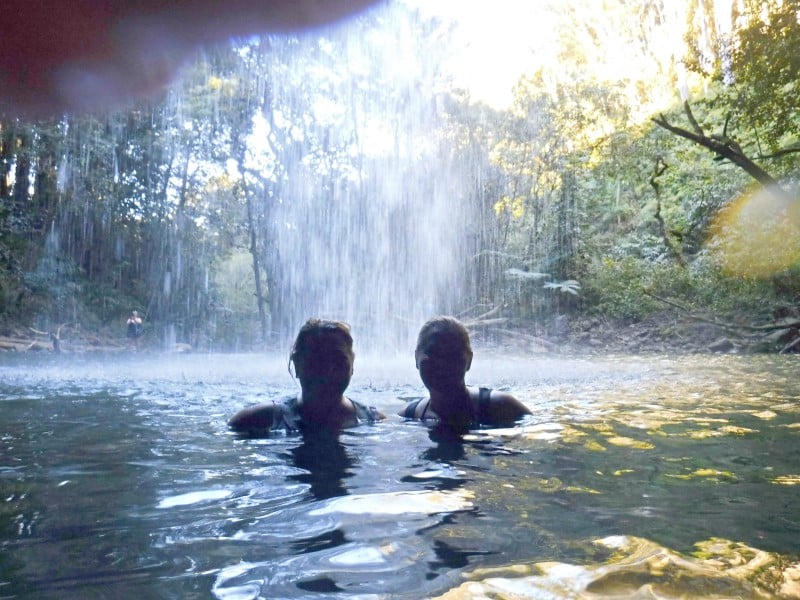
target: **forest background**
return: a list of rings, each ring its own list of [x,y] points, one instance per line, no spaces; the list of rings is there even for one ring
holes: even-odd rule
[[[146,317],[145,346],[223,352],[285,347],[307,311],[321,309],[355,322],[368,313],[379,329],[393,318],[414,334],[423,312],[457,314],[485,341],[511,340],[530,349],[800,351],[800,204],[795,193],[799,167],[800,9],[794,0],[567,0],[541,6],[558,14],[552,50],[557,61],[537,64],[518,79],[509,108],[490,107],[458,87],[445,68],[452,25],[401,2],[386,4],[334,29],[293,36],[249,38],[207,50],[161,98],[123,111],[32,122],[0,117],[0,346],[10,349],[44,347],[76,349],[123,344],[125,319],[134,308]],[[337,228],[326,226],[344,197],[364,210],[382,201],[372,182],[383,179],[399,189],[414,180],[417,198],[380,215],[397,226],[401,208],[410,220],[398,242],[415,243],[409,232],[428,220],[425,195],[442,179],[459,182],[445,200],[444,219],[458,253],[442,290],[432,290],[421,314],[403,314],[397,281],[421,266],[391,259],[378,269],[399,273],[388,298],[378,294],[373,303],[388,307],[389,317],[355,302],[349,311],[314,299],[335,279],[354,278],[363,260],[347,252],[324,266],[324,278],[312,278],[314,256],[300,256],[312,236],[326,249],[343,245]],[[285,245],[286,230],[303,229],[293,247]],[[302,204],[304,222],[293,222],[287,211]],[[423,136],[425,152],[414,145]]]

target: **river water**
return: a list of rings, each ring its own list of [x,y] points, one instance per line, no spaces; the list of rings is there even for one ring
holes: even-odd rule
[[[517,428],[477,431],[458,442],[434,442],[424,426],[392,416],[384,423],[348,430],[337,443],[315,444],[290,435],[256,440],[239,439],[226,430],[226,419],[243,406],[296,392],[297,386],[287,373],[285,357],[208,355],[24,359],[0,356],[0,598],[535,598],[682,597],[729,598],[800,597],[800,387],[797,356],[611,356],[600,358],[483,356],[479,349],[467,382],[512,390],[534,413]],[[349,395],[393,415],[423,391],[411,359],[358,359]]]

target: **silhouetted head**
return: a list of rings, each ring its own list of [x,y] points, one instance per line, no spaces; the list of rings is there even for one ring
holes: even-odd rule
[[[309,319],[301,328],[294,343],[289,359],[293,364],[298,378],[303,386],[313,386],[331,394],[344,392],[352,378],[354,360],[353,339],[348,325],[342,322],[317,319]]]
[[[462,323],[453,317],[447,316],[439,316],[431,319],[424,324],[419,333],[415,355],[416,364],[424,384],[430,389],[463,385],[464,375],[470,368],[473,356],[468,331]]]

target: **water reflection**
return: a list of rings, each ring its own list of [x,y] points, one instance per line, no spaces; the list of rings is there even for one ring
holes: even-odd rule
[[[544,598],[596,599],[603,598],[794,598],[800,597],[800,567],[787,565],[778,555],[757,550],[742,544],[714,538],[697,544],[695,556],[685,556],[643,539],[623,535],[594,540],[592,552],[595,560],[586,565],[564,563],[555,561],[513,565],[506,567],[477,569],[464,575],[469,580],[438,597],[434,600],[463,600],[479,598],[494,598],[498,600],[512,600]]]
[[[490,551],[480,550],[466,550],[458,548],[450,542],[438,539],[433,542],[433,549],[436,559],[428,562],[429,571],[428,578],[434,578],[442,569],[457,569],[465,567],[470,564],[470,558],[476,556],[486,556],[494,553]]]
[[[300,444],[289,450],[292,464],[303,472],[287,476],[290,481],[298,481],[309,485],[309,490],[314,499],[321,500],[344,495],[348,493],[344,485],[345,479],[352,476],[352,469],[357,462],[349,455],[345,447],[336,436],[305,434]]]
[[[468,433],[468,430],[458,430],[446,425],[437,424],[430,428],[429,434],[429,438],[436,445],[422,452],[422,457],[426,460],[435,461],[439,461],[447,463],[459,460],[465,458],[465,444],[464,435]]]
[[[525,428],[468,430],[454,429],[449,426],[437,424],[429,429],[429,438],[435,445],[425,450],[420,457],[426,460],[449,463],[465,459],[467,455],[467,448],[471,448],[483,456],[518,454],[523,451],[505,444],[506,439],[511,439],[521,436]]]
[[[188,364],[71,369],[47,367],[0,372],[0,595],[23,597],[262,598],[343,597],[408,600],[446,595],[451,598],[603,597],[619,589],[623,598],[650,588],[665,596],[797,597],[799,573],[800,390],[796,357],[724,357],[705,360],[643,357],[587,361],[497,361],[494,375],[503,374],[535,413],[515,428],[473,431],[455,436],[400,420],[348,430],[336,440],[285,436],[240,440],[227,431],[226,420],[245,402],[262,402],[291,392],[292,383],[272,384],[286,369],[244,371],[241,360],[233,365],[235,377],[223,376],[224,362]],[[379,385],[352,384],[356,398],[394,415],[411,390],[404,374]],[[628,540],[612,547],[598,540]]]

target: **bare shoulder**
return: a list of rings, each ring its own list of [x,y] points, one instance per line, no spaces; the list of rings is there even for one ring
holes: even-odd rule
[[[386,417],[384,413],[375,407],[360,403],[348,398],[350,400],[353,410],[354,416],[358,417],[361,412],[367,414],[369,420],[380,421],[385,419]]]
[[[511,393],[502,391],[492,390],[490,396],[490,413],[495,420],[500,421],[515,421],[523,416],[531,413],[530,409]]]
[[[429,402],[429,398],[423,398],[418,400],[412,400],[401,410],[397,414],[402,417],[419,420],[425,413]]]
[[[270,402],[247,407],[241,410],[232,417],[228,422],[229,427],[237,431],[241,431],[259,429],[269,429],[275,421],[275,416],[278,409],[275,403]]]
[[[496,390],[492,390],[491,395],[491,401],[503,404],[519,405],[527,410],[527,407],[523,404],[512,394],[508,392],[500,391]]]

